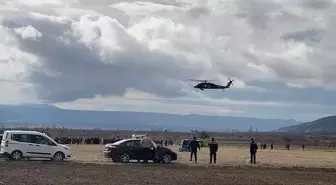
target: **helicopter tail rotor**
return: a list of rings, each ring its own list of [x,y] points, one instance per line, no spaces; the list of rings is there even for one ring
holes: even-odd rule
[[[230,80],[232,79],[228,78],[229,82],[228,81],[228,86],[232,86],[234,81],[236,80],[234,79]]]

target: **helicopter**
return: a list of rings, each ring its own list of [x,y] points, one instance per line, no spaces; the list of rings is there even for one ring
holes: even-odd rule
[[[190,79],[188,80],[200,82],[202,82],[193,87],[195,88],[198,89],[199,89],[203,91],[205,90],[203,89],[222,89],[224,92],[224,89],[230,88],[233,84],[234,79],[232,80],[229,78],[228,77],[229,81],[226,86],[219,85],[212,83],[209,82],[209,80],[196,80]]]

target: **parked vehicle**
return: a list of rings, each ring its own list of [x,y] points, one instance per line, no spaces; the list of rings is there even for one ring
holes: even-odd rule
[[[2,139],[3,138],[3,134],[0,134],[0,143]],[[0,158],[3,158],[4,157],[1,153],[0,156]],[[0,147],[1,147],[1,146],[0,145]]]
[[[105,157],[107,158],[111,158],[114,162],[119,162],[126,163],[132,160],[139,160],[137,161],[144,160],[151,160],[156,163],[169,163],[174,160],[177,160],[177,154],[170,149],[165,147],[157,146],[153,141],[153,146],[152,151],[153,153],[147,153],[146,149],[140,146],[140,139],[124,139],[114,143],[106,144],[103,152]],[[155,158],[154,156],[154,151],[155,153]]]
[[[180,144],[179,151],[182,152],[186,151],[189,152],[190,151],[189,146],[189,144],[191,140],[187,139],[183,139]]]
[[[10,131],[5,131],[2,138],[1,143],[0,154],[8,157],[14,160],[20,160],[24,158],[49,158],[52,160],[62,161],[71,157],[70,147],[59,144],[51,138],[45,134],[40,132],[32,131],[24,131],[12,130]]]
[[[146,136],[144,135],[133,134],[132,137],[132,139],[141,139]]]

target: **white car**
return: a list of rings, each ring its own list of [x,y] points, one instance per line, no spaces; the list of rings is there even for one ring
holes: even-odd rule
[[[52,160],[62,161],[71,158],[71,151],[69,147],[64,145],[59,144],[51,138],[46,135],[46,134],[34,131],[22,131],[12,130],[10,131],[5,131],[1,142],[0,153],[1,154],[8,157],[13,160],[19,160],[25,158],[49,158]]]
[[[133,134],[132,137],[132,139],[141,139],[145,137],[145,135],[143,135]]]

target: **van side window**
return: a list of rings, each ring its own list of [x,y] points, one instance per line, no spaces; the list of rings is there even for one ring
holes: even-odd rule
[[[53,142],[49,140],[49,139],[39,135],[34,135],[30,134],[29,137],[29,143],[34,143],[44,145],[51,145],[56,146]]]
[[[38,136],[40,137],[39,141],[42,142],[39,144],[50,145],[56,145],[54,143],[47,138],[42,136]]]
[[[21,142],[28,142],[28,136],[25,134],[12,134],[11,136],[11,140]]]
[[[29,135],[29,139],[28,139],[30,143],[33,143],[45,145],[56,145],[53,143],[48,139],[42,136],[38,135]]]

